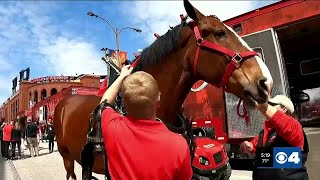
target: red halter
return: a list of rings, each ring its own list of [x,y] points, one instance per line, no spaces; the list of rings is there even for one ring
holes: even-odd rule
[[[221,53],[228,56],[231,60],[227,67],[220,84],[220,88],[221,87],[225,90],[228,81],[231,76],[232,72],[236,69],[240,68],[240,64],[242,61],[255,56],[258,54],[254,51],[247,51],[239,53],[233,51],[209,41],[203,39],[200,34],[198,26],[195,23],[193,27],[196,39],[197,47],[194,62],[194,73],[196,76],[197,72],[197,66],[201,47],[205,47]]]

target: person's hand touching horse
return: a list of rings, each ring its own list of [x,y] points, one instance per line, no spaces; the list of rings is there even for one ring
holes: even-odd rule
[[[121,72],[119,76],[106,91],[103,96],[100,102],[100,103],[107,99],[107,101],[109,104],[113,104],[115,100],[117,95],[120,90],[122,83],[125,78],[130,75],[133,69],[134,68],[130,65],[125,65],[127,66],[122,67]]]
[[[120,76],[124,78],[130,75],[133,69],[134,68],[130,65],[126,65],[122,67],[121,71]]]

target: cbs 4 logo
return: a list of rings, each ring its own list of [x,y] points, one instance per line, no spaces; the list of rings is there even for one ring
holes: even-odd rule
[[[291,154],[289,155],[285,152],[278,152],[275,156],[275,161],[276,159],[277,163],[282,164],[288,163],[287,162],[296,164],[300,163],[301,160],[299,156],[299,152],[291,152]]]
[[[273,150],[273,167],[276,168],[301,168],[302,166],[302,152],[301,148],[297,147],[274,147]]]

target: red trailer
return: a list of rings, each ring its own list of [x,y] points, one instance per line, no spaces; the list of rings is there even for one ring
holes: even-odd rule
[[[272,95],[283,94],[291,97],[295,105],[300,120],[302,124],[318,123],[320,122],[320,57],[318,48],[320,47],[320,1],[308,0],[284,0],[227,20],[223,22],[233,28],[252,48],[258,52],[267,65],[274,80],[274,84]],[[239,154],[239,144],[245,140],[250,140],[259,133],[262,128],[264,118],[257,111],[249,111],[251,121],[248,127],[244,120],[238,117],[236,110],[236,106],[239,99],[232,94],[224,93],[221,89],[211,86],[204,82],[197,82],[189,94],[184,104],[184,108],[187,116],[195,118],[206,118],[214,124],[217,139],[227,144],[230,159],[248,158]],[[307,97],[302,102],[300,97]]]

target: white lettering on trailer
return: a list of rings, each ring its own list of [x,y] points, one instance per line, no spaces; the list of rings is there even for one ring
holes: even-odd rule
[[[224,137],[219,137],[216,139],[220,140],[224,140]]]
[[[255,56],[257,62],[260,67],[261,70],[264,77],[267,78],[267,81],[265,82],[267,87],[268,87],[268,92],[272,91],[271,90],[271,88],[273,84],[273,80],[269,70],[266,65],[259,56]],[[242,45],[248,49],[248,50],[253,51],[253,50],[233,29],[225,24],[224,24],[230,31],[234,33],[234,34],[242,44]]]
[[[205,121],[205,124],[210,124],[212,122],[210,121]]]

